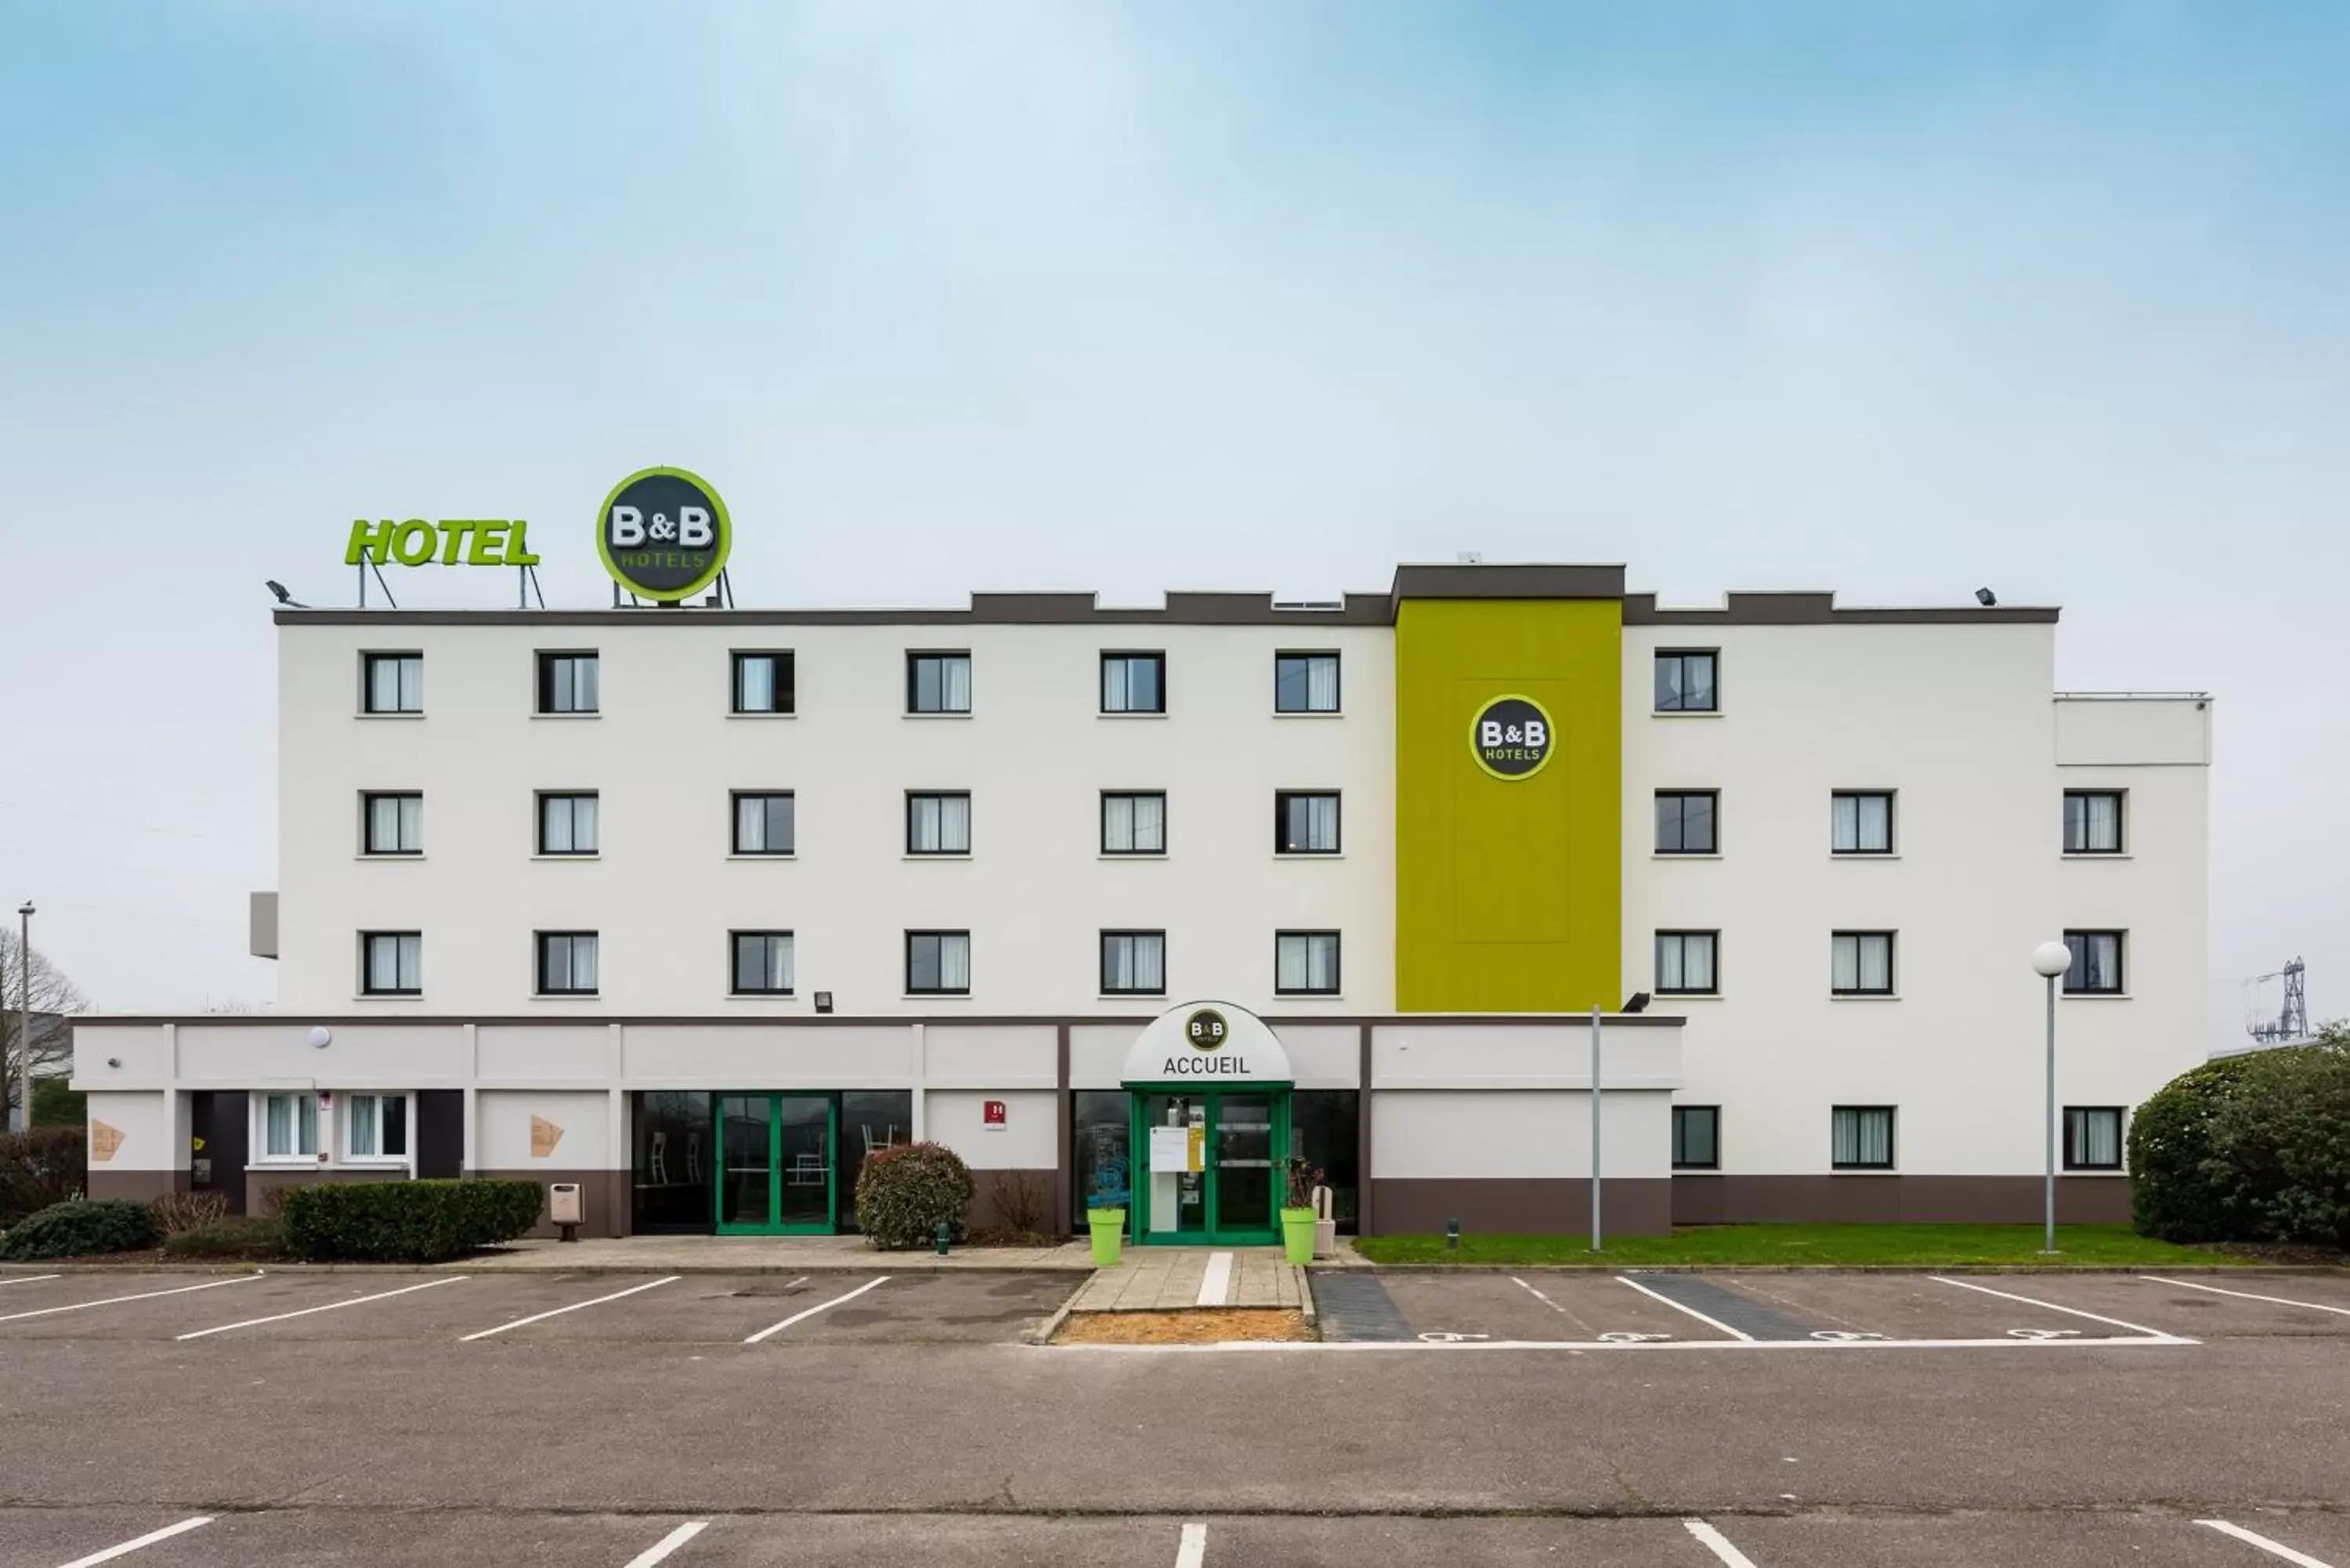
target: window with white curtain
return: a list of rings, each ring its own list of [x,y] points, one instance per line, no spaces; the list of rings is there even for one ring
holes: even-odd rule
[[[908,653],[908,684],[907,711],[913,714],[969,713],[972,710],[972,657],[967,651]]]
[[[542,856],[591,856],[599,853],[599,797],[594,793],[551,793],[539,794],[539,829],[537,851]]]
[[[595,651],[538,653],[538,713],[543,714],[591,714],[599,711],[599,659]]]
[[[971,798],[967,793],[911,793],[908,794],[907,853],[916,855],[956,856],[971,853]]]
[[[1165,990],[1165,937],[1163,931],[1105,931],[1101,932],[1101,961],[1100,991],[1105,994],[1162,994]]]
[[[413,855],[421,854],[422,794],[411,792],[369,793],[363,794],[364,853],[372,856]]]
[[[2124,992],[2123,954],[2125,933],[2117,930],[2066,930],[2064,939],[2073,959],[2063,981],[2066,994],[2120,994]]]
[[[1275,851],[1282,855],[1335,855],[1340,852],[1340,795],[1335,792],[1281,792],[1275,795]]]
[[[1102,796],[1101,852],[1106,855],[1160,855],[1166,853],[1166,795],[1161,792],[1104,792]]]
[[[397,653],[369,653],[362,655],[362,711],[370,714],[414,714],[421,712],[421,654],[400,651]]]
[[[733,959],[733,992],[739,995],[791,995],[794,990],[794,936],[789,931],[738,931],[732,933]]]
[[[732,711],[737,714],[792,714],[795,711],[795,656],[790,650],[760,652],[735,652],[733,656]]]
[[[1659,930],[1656,935],[1656,963],[1655,990],[1659,994],[1710,995],[1718,992],[1716,957],[1719,932],[1708,930]]]
[[[2119,1170],[2123,1164],[2124,1108],[2116,1106],[2096,1107],[2066,1106],[2064,1110],[2064,1168],[2085,1170]]]
[[[736,855],[788,856],[795,854],[795,805],[794,794],[786,792],[735,794],[732,796],[733,815],[733,853]]]
[[[1832,942],[1832,992],[1836,994],[1857,995],[1890,995],[1894,988],[1893,958],[1894,932],[1834,932]]]
[[[597,932],[544,931],[536,933],[538,994],[552,996],[595,994],[598,989],[598,940]]]
[[[1879,791],[1838,791],[1832,794],[1832,852],[1838,855],[1887,855],[1893,852],[1893,793]]]
[[[2064,852],[2067,854],[2120,854],[2123,849],[2124,791],[2065,791],[2064,797]]]
[[[1659,650],[1654,657],[1654,711],[1659,712],[1718,712],[1717,653],[1712,650]]]
[[[910,994],[966,994],[970,988],[970,940],[968,931],[908,931],[907,936],[907,990]]]
[[[1339,711],[1339,655],[1336,653],[1301,653],[1284,652],[1276,654],[1275,711],[1282,713],[1336,713]]]
[[[1891,1168],[1894,1163],[1894,1106],[1835,1106],[1832,1114],[1832,1167],[1842,1169],[1868,1169]]]
[[[1282,994],[1336,994],[1339,990],[1339,933],[1335,931],[1284,931],[1276,933],[1276,963],[1275,992]]]
[[[1165,655],[1161,652],[1105,652],[1101,657],[1101,711],[1105,713],[1165,713]]]
[[[345,1158],[354,1160],[404,1160],[408,1154],[409,1100],[405,1095],[367,1093],[344,1095],[345,1135]]]
[[[413,995],[421,992],[421,932],[362,932],[361,937],[361,992],[367,995]]]
[[[315,1159],[318,1152],[318,1112],[316,1094],[307,1091],[261,1096],[261,1158],[269,1160],[294,1159]]]

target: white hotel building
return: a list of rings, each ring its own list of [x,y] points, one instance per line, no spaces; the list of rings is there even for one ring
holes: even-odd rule
[[[246,1207],[284,1182],[482,1173],[584,1183],[591,1231],[849,1230],[856,1168],[870,1147],[922,1137],[951,1144],[980,1174],[983,1211],[1037,1203],[1050,1227],[1076,1227],[1089,1199],[1128,1206],[1139,1241],[1273,1239],[1280,1158],[1295,1148],[1328,1172],[1347,1229],[1580,1231],[1587,1212],[1590,1008],[1605,1009],[1605,1198],[1614,1232],[1711,1220],[2035,1219],[2043,1158],[2043,987],[2029,955],[2059,935],[2076,950],[2058,1012],[2065,1217],[2125,1218],[2129,1108],[2204,1055],[2208,699],[2053,691],[2055,610],[2016,607],[1839,608],[1826,593],[1732,594],[1718,608],[1663,608],[1611,566],[1402,566],[1388,592],[1297,607],[1247,594],[1170,594],[1162,609],[1102,609],[1087,595],[975,595],[966,609],[279,610],[279,888],[255,899],[255,949],[279,961],[278,1006],[265,1017],[97,1018],[78,1025],[74,1085],[89,1093],[95,1196],[210,1186]],[[1180,1021],[1210,1002],[1232,1016],[1248,1072],[1195,1075]],[[1202,1126],[1201,1169],[1150,1171],[1143,1128]],[[1541,744],[1481,755],[1482,715],[1541,713]]]

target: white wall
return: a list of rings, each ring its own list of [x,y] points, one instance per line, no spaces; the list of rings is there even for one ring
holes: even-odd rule
[[[1589,1098],[1585,1093],[1563,1091],[1383,1090],[1372,1096],[1372,1175],[1378,1179],[1587,1178],[1590,1172]],[[1669,1175],[1669,1096],[1662,1091],[1648,1090],[1607,1094],[1602,1101],[1602,1174],[1607,1178],[1662,1178]]]

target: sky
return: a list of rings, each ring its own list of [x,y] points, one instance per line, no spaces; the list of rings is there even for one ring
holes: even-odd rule
[[[1845,604],[2059,603],[2059,688],[2213,691],[2211,1031],[2241,1032],[2247,979],[2305,956],[2314,1015],[2350,1014],[2344,499],[2350,494],[2350,7],[2313,4],[429,4],[0,0],[0,467],[14,495],[0,540],[0,902],[36,901],[35,941],[107,1008],[181,1011],[268,1003],[274,966],[245,954],[244,894],[275,886],[275,649],[265,577],[316,605],[351,602],[341,550],[352,517],[528,516],[550,604],[607,603],[587,519],[621,473],[668,462],[712,477],[738,524],[730,578],[746,606],[957,605],[972,589],[1098,589],[1107,603],[1152,603],[1164,589],[1381,590],[1399,559],[1618,561],[1669,602],[1712,603],[1728,588],[1835,587]],[[393,584],[406,606],[508,603],[507,573],[422,569]]]

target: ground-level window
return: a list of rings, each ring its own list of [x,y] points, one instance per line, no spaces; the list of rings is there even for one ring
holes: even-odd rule
[[[1158,995],[1165,992],[1165,932],[1106,930],[1101,932],[1100,990],[1106,995],[1132,994]]]
[[[787,931],[738,931],[732,933],[732,988],[734,994],[787,996],[794,992],[794,934]]]
[[[1166,794],[1162,792],[1106,792],[1102,794],[1101,852],[1106,855],[1155,856],[1166,853]]]
[[[1130,1157],[1130,1096],[1126,1090],[1082,1090],[1072,1093],[1073,1139],[1072,1226],[1080,1234],[1086,1230],[1088,1209],[1132,1209],[1132,1168]]]
[[[598,940],[597,932],[546,931],[537,933],[537,992],[543,995],[595,995],[598,989]]]
[[[2073,960],[2063,981],[2066,994],[2120,994],[2124,992],[2123,952],[2125,932],[2115,930],[2068,930],[2064,935]]]
[[[1330,1188],[1334,1217],[1341,1232],[1353,1233],[1357,1224],[1361,1177],[1359,1160],[1359,1092],[1352,1089],[1298,1089],[1291,1094],[1292,1143],[1309,1165],[1323,1171],[1324,1184]]]
[[[1337,994],[1340,989],[1339,933],[1333,931],[1287,931],[1276,933],[1276,960],[1275,992],[1282,994]]]
[[[1711,1170],[1720,1168],[1719,1135],[1721,1112],[1718,1106],[1684,1106],[1672,1107],[1671,1134],[1671,1165],[1676,1169]]]
[[[287,1094],[272,1094],[263,1096],[261,1157],[265,1159],[315,1158],[319,1150],[317,1095],[306,1091]]]
[[[352,1094],[345,1097],[346,1112],[345,1158],[354,1160],[404,1160],[408,1155],[409,1101],[405,1094]]]
[[[716,1215],[718,1173],[713,1168],[716,1095],[699,1091],[644,1091],[632,1096],[632,1228],[641,1233],[710,1233]],[[911,1142],[911,1093],[903,1089],[805,1094],[795,1097],[836,1100],[837,1136],[830,1170],[837,1192],[837,1222],[842,1231],[854,1231],[854,1194],[864,1159],[878,1149]],[[805,1184],[808,1172],[795,1168],[788,1179]],[[764,1162],[767,1150],[755,1147],[748,1158]]]
[[[2081,1170],[2117,1170],[2122,1169],[2124,1108],[2116,1106],[2095,1107],[2067,1106],[2064,1110],[2064,1168]]]
[[[1894,989],[1893,952],[1894,932],[1835,932],[1832,939],[1832,992],[1840,995],[1891,995]]]
[[[361,992],[368,996],[421,994],[421,932],[362,932],[361,937]]]
[[[1832,1114],[1832,1166],[1838,1169],[1891,1169],[1894,1165],[1894,1106],[1835,1106]]]
[[[967,994],[970,989],[970,937],[967,931],[908,931],[906,938],[906,985],[909,994]]]
[[[1656,989],[1659,994],[1710,995],[1718,993],[1717,950],[1720,933],[1712,931],[1658,931],[1656,938]]]

